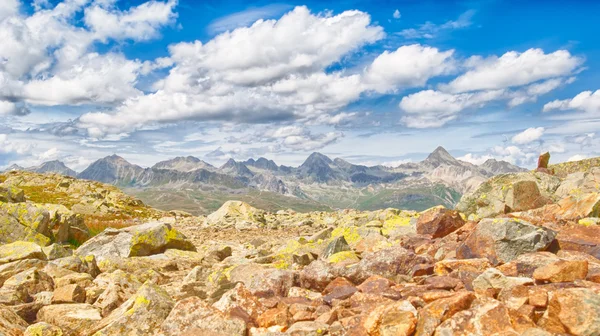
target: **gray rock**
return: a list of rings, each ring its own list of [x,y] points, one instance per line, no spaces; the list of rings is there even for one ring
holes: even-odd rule
[[[352,250],[351,249],[349,245],[346,241],[343,235],[338,237],[334,238],[327,246],[323,252],[321,256],[324,259],[326,259],[330,257],[330,256],[339,252],[348,251]]]

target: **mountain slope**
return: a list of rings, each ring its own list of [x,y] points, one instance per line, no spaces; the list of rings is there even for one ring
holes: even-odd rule
[[[56,160],[52,161],[46,162],[39,166],[27,168],[28,171],[39,173],[57,173],[62,175],[74,177],[77,176],[77,172],[67,167],[63,162]]]

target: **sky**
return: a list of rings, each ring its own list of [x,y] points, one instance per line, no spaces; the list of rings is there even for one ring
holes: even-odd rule
[[[491,157],[526,167],[534,167],[540,152],[551,151],[551,163],[600,156],[600,37],[597,26],[600,1],[365,1],[361,0],[284,2],[253,1],[131,0],[1,0],[0,5],[0,169],[15,163],[27,167],[58,159],[79,172],[98,159],[115,153],[143,167],[177,156],[193,155],[218,166],[227,160],[265,157],[287,165],[300,165],[309,153],[316,151],[358,164],[391,166],[421,160],[438,146],[444,146],[453,156],[478,165]]]

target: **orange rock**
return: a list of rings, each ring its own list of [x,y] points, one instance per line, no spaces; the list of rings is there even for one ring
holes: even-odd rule
[[[86,298],[86,291],[77,284],[70,284],[72,285],[67,285],[56,289],[53,296],[52,301],[53,304],[68,303],[84,303]]]
[[[600,193],[590,193],[582,195],[570,195],[562,199],[558,202],[559,208],[557,215],[564,219],[570,219],[577,220],[581,218],[592,217],[597,217],[600,213]]]
[[[562,228],[556,237],[560,250],[572,250],[586,253],[597,258],[600,258],[600,226],[585,226],[576,224],[578,225],[568,225]]]
[[[554,292],[548,306],[547,314],[547,318],[540,322],[541,326],[548,331],[555,333],[566,333],[574,335],[600,335],[600,296],[590,289],[582,288],[570,288],[559,290]]]
[[[588,271],[588,260],[562,260],[537,268],[533,274],[534,279],[538,281],[555,283],[558,282],[571,282],[577,280],[581,280],[586,278]]]
[[[428,304],[419,311],[419,318],[417,324],[415,336],[428,336],[433,334],[440,323],[450,318],[455,314],[466,309],[468,309],[475,298],[475,294],[468,292],[460,292],[451,297],[437,300]]]
[[[477,258],[475,259],[448,259],[439,261],[435,263],[434,269],[434,273],[438,275],[446,275],[451,273],[454,271],[468,271],[477,273],[481,273],[492,266],[487,258]]]
[[[257,323],[260,327],[267,328],[274,326],[282,326],[287,327],[290,323],[290,318],[289,313],[287,307],[279,306],[281,307],[273,308],[268,310],[262,314],[257,318]]]
[[[445,209],[445,208],[436,207],[423,213],[419,218],[416,225],[416,230],[418,234],[430,235],[434,238],[439,238],[444,237],[462,227],[465,223],[458,211]]]
[[[393,283],[389,280],[377,275],[375,275],[370,277],[357,287],[361,292],[366,293],[379,294],[387,291]]]
[[[548,303],[548,295],[547,290],[546,290],[541,287],[534,287],[529,289],[529,297],[528,295],[529,304],[535,307],[546,307]]]

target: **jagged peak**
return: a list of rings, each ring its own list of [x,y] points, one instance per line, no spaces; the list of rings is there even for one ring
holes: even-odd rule
[[[449,164],[454,165],[461,163],[455,158],[442,146],[438,146],[433,152],[429,154],[427,158],[422,162],[426,164],[435,167],[445,164]]]
[[[334,162],[327,156],[318,152],[313,152],[304,162],[300,167],[304,167],[312,165],[321,162],[326,164],[330,164]]]

